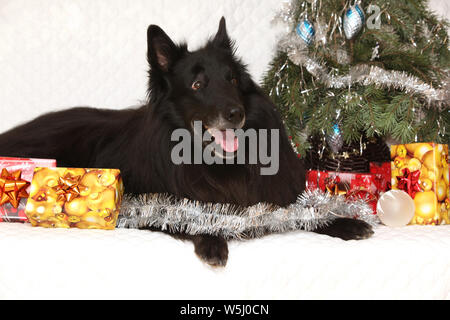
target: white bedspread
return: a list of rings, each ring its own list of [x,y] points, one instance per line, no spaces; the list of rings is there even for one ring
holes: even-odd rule
[[[205,265],[194,255],[192,243],[176,240],[162,233],[127,229],[117,229],[112,231],[69,229],[47,229],[24,224],[0,223],[1,256],[0,261],[0,299],[15,298],[178,299],[298,299],[316,298],[345,299],[349,298],[362,299],[450,299],[450,226],[411,226],[400,228],[377,227],[375,235],[371,239],[360,241],[347,241],[302,231],[265,237],[261,239],[242,242],[233,241],[229,245],[230,252],[227,266],[223,269],[213,269]]]

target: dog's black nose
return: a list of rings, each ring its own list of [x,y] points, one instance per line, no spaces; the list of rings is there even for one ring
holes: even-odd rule
[[[227,120],[233,123],[234,124],[238,124],[242,121],[244,114],[244,112],[242,108],[238,107],[233,107],[235,108],[231,108],[228,113]]]

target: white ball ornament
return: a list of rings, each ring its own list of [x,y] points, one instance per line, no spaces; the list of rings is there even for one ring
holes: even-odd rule
[[[405,226],[411,221],[414,216],[415,212],[415,208],[414,201],[409,195],[409,194],[401,190],[390,190],[382,195],[379,199],[377,203],[377,214],[382,223],[388,226],[392,227],[396,227]]]

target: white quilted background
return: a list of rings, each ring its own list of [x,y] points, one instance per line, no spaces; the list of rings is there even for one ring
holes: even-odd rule
[[[279,4],[277,0],[214,1],[192,0],[151,1],[147,0],[74,0],[66,1],[44,0],[0,0],[0,111],[9,115],[0,119],[0,132],[39,115],[45,111],[56,110],[72,106],[87,105],[97,107],[122,108],[136,104],[145,99],[147,79],[146,42],[146,31],[149,24],[159,24],[174,41],[187,40],[191,50],[203,44],[206,38],[215,34],[221,16],[226,16],[229,35],[239,43],[238,53],[249,66],[250,72],[259,80],[271,58],[276,40],[276,33],[270,24],[270,20]]]
[[[1,252],[0,263],[0,299],[23,298],[97,298],[210,299],[221,298],[244,299],[359,298],[364,299],[379,298],[450,299],[450,226],[430,227],[378,228],[373,238],[363,241],[345,241],[311,233],[299,232],[270,236],[257,240],[230,243],[230,255],[227,268],[215,271],[204,265],[194,256],[192,244],[175,240],[164,234],[133,230],[72,230],[33,228],[28,225],[0,223]],[[260,79],[272,56],[278,32],[270,26],[270,19],[281,1],[275,0],[170,1],[120,0],[73,0],[67,1],[45,0],[0,0],[0,132],[45,112],[80,105],[114,108],[123,108],[138,103],[145,98],[147,73],[146,54],[146,28],[151,23],[160,25],[175,41],[186,39],[191,50],[200,45],[205,38],[215,33],[221,15],[226,16],[229,34],[238,42],[238,54],[242,56],[256,80]],[[429,5],[441,15],[450,17],[449,4],[442,0],[433,0]]]

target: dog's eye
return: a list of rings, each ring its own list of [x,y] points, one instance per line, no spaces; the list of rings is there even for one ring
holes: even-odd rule
[[[237,86],[238,82],[239,81],[235,78],[232,78],[230,82],[231,82],[232,85]]]
[[[202,86],[202,82],[200,81],[197,81],[193,82],[191,87],[192,87],[193,90],[197,90],[201,88]]]

